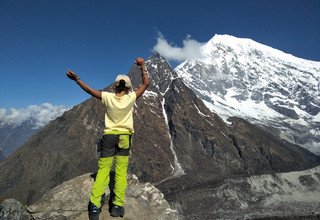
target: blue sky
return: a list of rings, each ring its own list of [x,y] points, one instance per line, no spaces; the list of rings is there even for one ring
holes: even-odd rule
[[[136,56],[147,58],[151,55],[160,32],[169,43],[181,48],[183,40],[189,36],[199,42],[207,42],[216,34],[227,34],[235,36],[248,38],[302,58],[320,61],[320,1],[275,0],[171,0],[160,1],[144,0],[94,0],[1,0],[0,5],[0,108],[25,108],[30,105],[40,105],[44,103],[50,103],[54,105],[70,106],[78,104],[90,97],[64,75],[68,67],[74,71],[93,88],[100,89],[112,83],[118,73],[127,73]]]

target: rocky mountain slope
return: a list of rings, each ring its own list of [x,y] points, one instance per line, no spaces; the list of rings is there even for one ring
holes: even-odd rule
[[[175,70],[187,85],[205,102],[206,106],[225,120],[229,117],[236,116],[273,129],[269,129],[274,135],[306,148],[315,153],[320,154],[320,62],[311,61],[298,58],[283,52],[247,39],[236,38],[228,35],[216,35],[201,47],[202,56],[194,60],[188,60],[178,66]]]
[[[255,174],[275,173],[289,171],[305,170],[320,164],[319,157],[300,147],[279,139],[259,127],[235,116],[226,123],[217,115],[209,110],[203,102],[192,90],[188,88],[167,63],[159,54],[154,54],[147,60],[146,64],[150,72],[151,84],[147,91],[137,102],[134,112],[135,133],[133,141],[132,154],[130,164],[130,173],[134,174],[143,182],[148,181],[160,187],[164,184],[169,191],[165,196],[170,195],[170,189],[176,187],[179,183],[179,179],[184,178],[190,183],[197,182],[199,188],[204,187],[208,179],[212,178],[220,181],[235,176],[247,176]],[[95,144],[103,129],[104,109],[101,103],[97,100],[90,98],[67,112],[46,126],[17,151],[0,163],[0,198],[7,198],[14,197],[25,204],[30,204],[40,199],[46,191],[60,184],[64,181],[89,172],[95,172],[97,159],[95,155]],[[140,71],[134,64],[129,73],[135,87],[140,83]]]

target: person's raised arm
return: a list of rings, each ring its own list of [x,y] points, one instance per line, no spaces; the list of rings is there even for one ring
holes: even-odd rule
[[[144,93],[147,88],[149,84],[149,75],[146,69],[144,59],[140,57],[137,57],[135,63],[140,66],[142,79],[142,85],[139,86],[135,92],[136,93],[136,97],[138,98]]]
[[[101,100],[102,95],[101,97],[102,92],[98,90],[93,89],[90,87],[78,77],[76,73],[72,72],[71,70],[67,70],[66,75],[67,73],[68,78],[70,78],[70,79],[75,81],[83,90],[94,97],[99,99]]]

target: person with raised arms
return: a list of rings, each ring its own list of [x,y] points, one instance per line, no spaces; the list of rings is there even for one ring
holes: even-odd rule
[[[133,91],[130,78],[126,75],[118,75],[115,80],[113,88],[114,88],[114,92],[106,92],[93,89],[78,77],[78,75],[70,70],[67,70],[66,74],[70,79],[75,81],[84,91],[96,98],[101,100],[105,108],[105,123],[104,134],[102,138],[99,142],[100,156],[98,163],[98,171],[93,185],[88,208],[89,219],[93,220],[98,219],[100,214],[105,192],[110,180],[110,173],[113,163],[115,164],[115,174],[114,197],[112,201],[112,207],[109,208],[111,217],[124,217],[124,203],[127,185],[127,173],[132,136],[134,132],[133,121],[133,108],[137,98],[139,98],[146,90],[149,84],[149,79],[147,69],[146,70],[144,59],[139,57],[134,61],[141,69],[142,84]]]

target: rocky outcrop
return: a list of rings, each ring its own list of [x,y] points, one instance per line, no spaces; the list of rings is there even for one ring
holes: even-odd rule
[[[65,182],[62,184],[49,191],[37,202],[27,207],[28,210],[35,219],[64,219],[87,220],[88,218],[87,208],[93,180],[88,173]],[[175,210],[171,208],[161,192],[150,183],[140,183],[135,175],[129,175],[128,180],[128,186],[125,203],[125,215],[124,219],[159,219],[174,220],[179,219],[179,213]],[[103,207],[100,215],[100,219],[113,219],[108,212],[108,204],[106,203]],[[106,193],[107,199],[109,196],[109,189],[107,189]]]

